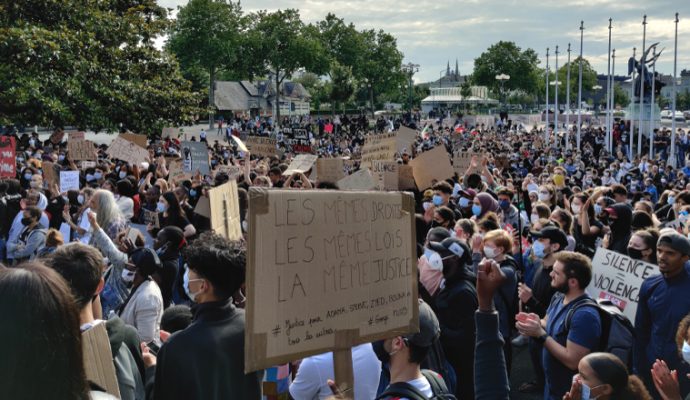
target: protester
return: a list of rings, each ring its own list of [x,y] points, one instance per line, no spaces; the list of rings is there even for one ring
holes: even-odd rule
[[[40,221],[42,213],[38,207],[32,206],[27,206],[22,213],[23,217],[20,223],[24,226],[16,240],[11,240],[7,242],[8,258],[13,259],[17,263],[35,258],[45,245],[47,231],[45,226],[41,225]]]
[[[682,374],[680,376],[677,370],[670,370],[667,364],[664,360],[656,360],[652,368],[651,373],[654,383],[656,389],[663,399],[668,400],[682,400],[679,385],[680,380],[690,379],[690,373],[684,378]],[[681,356],[685,364],[690,364],[690,314],[680,322],[676,335],[676,340],[678,352]],[[690,394],[685,399],[690,399]]]
[[[590,398],[614,400],[652,400],[651,396],[640,379],[634,375],[628,375],[627,367],[619,358],[609,353],[591,353],[581,359],[578,365],[578,373],[573,380],[571,388],[564,396],[562,400],[577,400],[585,398]]]

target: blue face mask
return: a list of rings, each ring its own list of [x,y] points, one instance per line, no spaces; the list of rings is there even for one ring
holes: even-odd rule
[[[675,197],[671,196],[670,195],[667,199],[667,204],[669,205],[673,205],[675,201]]]
[[[96,180],[100,180],[102,177],[102,173],[100,172],[96,172],[94,173],[94,177]]]
[[[196,197],[197,193],[198,192],[194,189],[191,189],[189,193],[190,196],[192,197]]]
[[[545,255],[544,249],[545,251],[545,245],[539,241],[537,241],[533,244],[532,249],[533,253],[536,257],[540,258],[544,258],[546,254]]]
[[[501,209],[506,210],[510,207],[510,201],[508,200],[502,200],[498,202]]]
[[[439,195],[433,195],[432,201],[435,206],[441,206],[443,203],[443,198]]]
[[[476,204],[472,206],[472,211],[473,215],[478,216],[481,214],[482,209],[480,205],[476,205]]]
[[[465,208],[469,207],[470,201],[470,200],[464,197],[462,197],[459,199],[459,203],[460,207]]]
[[[24,179],[28,181],[30,181],[32,177],[32,174],[30,173],[25,173],[24,175]]]
[[[600,207],[599,203],[594,205],[595,214],[601,214],[603,210],[601,205]]]
[[[167,208],[164,203],[160,202],[158,202],[157,205],[157,211],[161,213],[165,212]]]
[[[65,156],[61,154],[61,155],[58,156],[58,161],[60,162],[64,161],[65,157]]]

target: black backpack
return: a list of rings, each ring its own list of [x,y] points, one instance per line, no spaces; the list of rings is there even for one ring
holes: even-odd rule
[[[632,358],[635,333],[633,325],[629,319],[610,300],[602,299],[595,300],[591,298],[587,297],[574,304],[568,311],[564,326],[567,332],[570,328],[571,320],[576,310],[582,307],[592,307],[596,309],[600,317],[602,326],[602,333],[599,345],[596,351],[607,352],[616,356],[622,360],[627,366],[630,371],[632,371]]]
[[[429,399],[415,387],[406,382],[397,382],[388,386],[385,391],[378,396],[376,400],[391,398],[405,398],[411,400],[425,400]],[[436,373],[430,370],[421,370],[423,376],[429,381],[433,395],[430,399],[447,400],[456,400],[456,398],[453,394],[449,392],[442,378]]]

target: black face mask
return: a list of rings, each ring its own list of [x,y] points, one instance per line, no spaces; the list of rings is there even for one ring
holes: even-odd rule
[[[30,225],[33,221],[33,219],[32,218],[24,217],[26,218],[22,218],[21,221],[22,225],[26,226]]]
[[[631,248],[633,247],[628,247],[627,250],[628,256],[635,260],[642,260],[643,258],[642,250]]]
[[[372,343],[372,346],[376,356],[381,362],[381,363],[385,365],[389,365],[390,363],[390,357],[389,353],[385,350],[384,345],[384,340],[380,340]]]

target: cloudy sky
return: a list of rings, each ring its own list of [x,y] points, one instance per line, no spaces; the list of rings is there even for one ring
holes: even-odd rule
[[[612,48],[616,49],[616,72],[620,75],[627,74],[627,60],[632,54],[633,47],[637,47],[638,55],[642,46],[642,16],[647,15],[647,44],[660,42],[659,48],[665,48],[656,70],[669,74],[673,73],[674,13],[679,12],[678,37],[678,74],[684,68],[690,69],[690,1],[686,0],[483,0],[410,1],[388,0],[246,0],[241,3],[245,11],[268,10],[291,8],[299,9],[305,22],[316,22],[330,12],[356,25],[358,29],[382,29],[397,37],[399,49],[405,54],[405,61],[420,64],[420,70],[414,80],[423,82],[437,79],[449,60],[453,69],[457,57],[461,74],[471,73],[474,59],[492,44],[502,40],[513,41],[522,48],[532,48],[538,52],[544,66],[546,48],[550,47],[550,65],[554,65],[554,49],[557,44],[560,50],[559,65],[563,65],[567,58],[567,47],[570,42],[573,58],[579,54],[580,20],[584,21],[584,57],[590,61],[598,72],[605,73],[607,69],[608,19],[613,17]],[[172,8],[186,4],[188,0],[159,0],[159,4]]]

